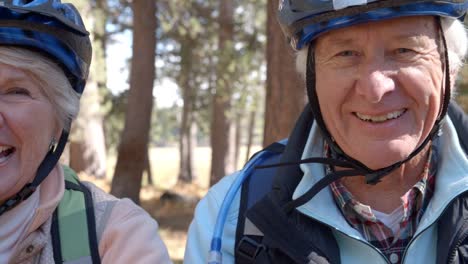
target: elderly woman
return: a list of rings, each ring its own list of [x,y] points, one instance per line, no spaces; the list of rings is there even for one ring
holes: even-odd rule
[[[275,159],[279,150],[272,147],[255,156],[242,171],[226,178],[213,187],[197,207],[194,219],[190,227],[185,258],[187,263],[347,263],[468,263],[468,196],[468,162],[466,152],[467,118],[450,99],[467,47],[467,36],[461,20],[468,8],[468,1],[348,1],[290,0],[280,2],[278,16],[283,30],[297,53],[297,67],[306,79],[310,107],[306,107],[288,141],[279,163]]]
[[[167,251],[157,232],[157,223],[143,210],[127,199],[120,200],[105,193],[93,185],[79,183],[73,170],[56,164],[66,142],[71,123],[78,113],[80,95],[83,91],[88,73],[91,56],[90,40],[77,10],[70,4],[63,4],[58,0],[2,1],[0,7],[0,189],[0,263],[170,263]]]

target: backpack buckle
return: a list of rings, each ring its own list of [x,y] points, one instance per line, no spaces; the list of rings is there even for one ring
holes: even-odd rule
[[[262,250],[266,250],[266,248],[263,244],[259,243],[255,240],[247,236],[243,236],[239,243],[237,247],[236,252],[240,256],[250,261],[254,261],[259,254]]]

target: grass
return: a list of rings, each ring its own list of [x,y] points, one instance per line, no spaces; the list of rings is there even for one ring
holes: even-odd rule
[[[194,172],[197,177],[195,183],[188,185],[177,184],[178,171],[179,165],[179,152],[177,147],[150,148],[150,162],[154,186],[148,185],[146,181],[146,175],[143,176],[143,186],[140,193],[141,205],[144,209],[158,221],[160,227],[159,233],[168,248],[169,254],[174,263],[182,263],[184,253],[186,238],[186,233],[189,224],[193,216],[193,212],[197,201],[205,194],[209,186],[209,179],[211,152],[210,147],[199,147],[194,150]],[[94,182],[99,187],[108,192],[110,189],[110,185],[116,162],[116,157],[108,157],[108,168],[106,180],[97,180],[86,175],[80,175],[80,179]],[[169,201],[161,201],[160,197],[167,190],[193,198],[191,202]],[[246,148],[241,148],[240,158],[238,168],[243,165]],[[253,153],[259,150],[260,146],[253,147]]]
[[[155,148],[151,148],[149,153],[150,157],[151,170],[154,183],[157,188],[165,190],[170,189],[177,183],[177,180],[179,168],[179,152],[177,147],[159,147]],[[196,177],[194,184],[202,188],[209,188],[209,177],[211,162],[210,164],[211,154],[211,147],[197,147],[194,151],[194,160],[193,158],[194,173]],[[111,181],[114,171],[116,160],[116,156],[108,157],[107,181]],[[246,155],[246,147],[241,147],[239,163],[237,168],[241,168],[245,162],[244,158]],[[251,151],[251,155],[257,151],[260,150],[260,146],[254,146]],[[143,186],[147,185],[146,174],[143,177]]]

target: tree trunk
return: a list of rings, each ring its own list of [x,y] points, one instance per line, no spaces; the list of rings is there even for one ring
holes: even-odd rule
[[[247,146],[245,163],[247,163],[250,158],[251,153],[250,155],[253,140],[255,127],[256,115],[256,111],[251,109],[249,117],[248,132],[248,139]]]
[[[234,125],[235,133],[235,142],[234,147],[235,145],[234,158],[234,165],[235,165],[234,169],[237,170],[238,170],[238,166],[240,153],[240,149],[242,144],[242,114],[242,110],[237,110],[240,111],[236,114],[235,121],[235,127]]]
[[[96,5],[93,9],[93,13],[95,18],[94,23],[94,31],[93,52],[94,50],[93,59],[93,63],[95,66],[94,70],[96,83],[99,91],[101,95],[108,93],[107,84],[107,66],[106,61],[107,35],[106,26],[108,18],[107,13],[107,0],[95,0]]]
[[[104,178],[106,174],[106,150],[101,106],[102,102],[99,90],[99,86],[103,84],[101,80],[106,80],[105,47],[105,42],[98,36],[106,29],[100,25],[105,24],[106,18],[104,14],[99,12],[99,8],[92,8],[88,1],[75,1],[77,7],[84,15],[86,26],[91,32],[93,44],[93,59],[87,85],[80,102],[81,106],[80,113],[73,125],[70,138],[70,146],[69,165],[77,172],[84,172],[89,175],[99,178]]]
[[[210,186],[219,181],[223,176],[234,171],[233,148],[234,137],[232,127],[232,117],[230,116],[231,104],[231,92],[229,81],[228,65],[232,59],[233,49],[233,32],[234,28],[233,13],[233,0],[220,0],[220,10],[218,19],[220,31],[219,30],[218,49],[219,53],[216,78],[216,85],[213,97],[212,106],[211,141],[212,154],[211,165]]]
[[[147,178],[147,183],[150,185],[154,185],[152,174],[151,168],[150,155],[149,148],[147,148],[147,153],[145,159],[145,167],[144,172],[146,172]]]
[[[181,43],[181,71],[179,79],[180,86],[182,89],[183,105],[181,123],[179,143],[180,160],[179,167],[179,173],[178,180],[184,182],[188,183],[192,182],[194,178],[193,171],[193,151],[196,146],[196,139],[193,138],[194,112],[195,90],[192,84],[193,58],[193,50],[192,41],[189,39],[185,39],[183,43]]]
[[[280,27],[276,19],[276,15],[278,6],[278,1],[269,0],[267,6],[268,13],[267,20],[267,79],[265,119],[263,145],[266,146],[281,139],[288,137],[298,116],[301,112],[307,100],[305,89],[305,83],[297,73],[292,50],[281,31]]]
[[[194,136],[193,112],[186,107],[184,102],[184,105],[182,115],[182,120],[180,138],[179,146],[180,156],[180,161],[179,180],[183,182],[189,183],[193,181],[195,177],[193,171],[193,151],[196,144],[196,140]],[[186,103],[191,103],[190,101]]]
[[[156,5],[154,0],[141,0],[132,2],[133,18],[133,55],[131,61],[130,86],[124,126],[118,152],[118,157],[112,184],[111,193],[118,197],[129,197],[138,204],[139,202],[139,195],[141,187],[142,173],[145,167],[145,156],[147,156],[147,151],[149,136],[150,123],[153,101],[152,91],[155,77],[156,19],[155,11]]]

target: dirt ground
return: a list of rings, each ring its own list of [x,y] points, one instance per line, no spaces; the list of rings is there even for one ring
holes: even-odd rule
[[[195,184],[191,185],[183,185],[179,184],[174,186],[169,190],[165,190],[154,186],[146,186],[142,188],[140,196],[141,200],[141,205],[152,217],[156,219],[159,225],[159,233],[168,248],[169,254],[174,263],[182,263],[184,252],[186,239],[186,235],[196,204],[199,200],[206,192],[206,188],[196,186]],[[108,192],[110,188],[110,181],[106,180],[97,180],[86,175],[80,175],[80,179],[84,181],[90,181],[98,186]]]
[[[160,226],[160,234],[167,246],[172,260],[176,263],[182,263],[184,253],[186,238],[186,233],[193,216],[193,214],[196,204],[206,191],[205,189],[197,187],[194,185],[176,185],[169,191],[162,192],[158,191],[156,195],[151,195],[149,199],[145,199],[145,192],[152,192],[150,187],[145,187],[142,194],[142,201],[141,206],[157,220]],[[196,194],[194,195],[186,195],[188,194]]]
[[[160,235],[166,244],[172,260],[176,263],[182,263],[184,252],[186,239],[186,235],[196,204],[205,194],[208,188],[211,151],[209,147],[196,147],[194,155],[194,173],[195,183],[187,185],[176,184],[178,171],[179,161],[178,148],[174,147],[150,148],[150,161],[153,180],[157,186],[150,186],[146,184],[146,180],[143,180],[143,187],[140,194],[141,206],[157,220],[159,224],[159,231]],[[108,158],[108,172],[107,179],[103,180],[97,180],[89,176],[80,174],[80,179],[93,182],[104,190],[108,192],[110,188],[111,179],[115,165],[115,157],[112,156]],[[246,157],[246,149],[242,147],[240,157]],[[253,146],[252,153],[259,150],[261,146]],[[237,165],[239,169],[243,164],[242,158]]]

